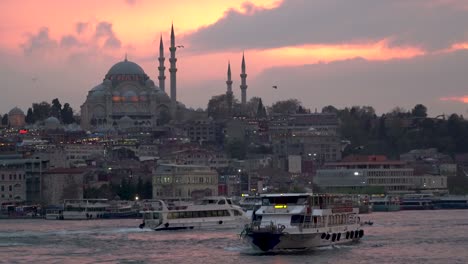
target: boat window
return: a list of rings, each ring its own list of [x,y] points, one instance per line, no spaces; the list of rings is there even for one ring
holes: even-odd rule
[[[306,201],[307,196],[277,196],[275,197],[264,197],[262,200],[262,205],[267,206],[273,204],[279,204],[298,205],[303,205]]]
[[[220,199],[222,200],[218,201],[218,204],[221,205],[226,203],[224,199]]]
[[[228,204],[232,205],[232,202],[229,198],[227,201]]]

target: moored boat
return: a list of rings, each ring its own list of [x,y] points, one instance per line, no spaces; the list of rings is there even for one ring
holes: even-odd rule
[[[434,199],[433,202],[434,209],[468,209],[468,196],[459,196],[453,195],[455,196],[445,196],[439,197]]]
[[[79,199],[75,200],[64,200],[63,219],[66,220],[78,220],[97,219],[104,218],[106,210],[109,206],[107,199]]]
[[[434,209],[433,202],[434,196],[431,194],[406,194],[401,198],[400,205],[400,209],[403,210],[423,210]]]
[[[358,214],[359,210],[357,206],[353,205],[352,201],[343,196],[335,195],[319,195],[305,193],[301,194],[268,194],[262,195],[262,205],[254,214],[254,220],[248,225],[246,225],[240,236],[249,243],[256,249],[263,251],[306,250],[313,249],[318,247],[355,242],[362,238],[364,234]]]
[[[370,200],[369,202],[373,211],[376,212],[384,212],[399,211],[400,209],[400,202],[398,197],[386,196],[375,196],[373,195]]]
[[[249,219],[239,206],[233,204],[231,199],[223,197],[206,197],[191,204],[175,206],[169,206],[162,200],[158,201],[159,205],[148,210],[142,211],[143,219],[143,223],[139,226],[142,228],[149,228],[156,231],[167,230],[190,229],[213,229],[240,228],[250,221]]]

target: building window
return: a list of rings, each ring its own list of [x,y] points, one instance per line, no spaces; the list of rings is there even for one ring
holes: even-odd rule
[[[9,185],[9,191],[12,191],[12,187],[13,186]]]
[[[4,191],[4,186],[2,184],[1,188],[1,191]]]

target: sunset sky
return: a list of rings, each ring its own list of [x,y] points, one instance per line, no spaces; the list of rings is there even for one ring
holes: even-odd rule
[[[365,0],[224,0],[174,0],[170,1],[148,0],[86,0],[74,1],[52,0],[1,0],[0,7],[2,22],[0,26],[0,115],[17,106],[26,111],[33,102],[50,101],[54,98],[69,102],[76,112],[91,88],[100,83],[110,67],[128,55],[128,59],[141,65],[147,74],[157,83],[157,61],[160,35],[164,40],[167,69],[170,27],[173,22],[176,35],[176,44],[186,47],[177,51],[178,100],[189,107],[205,108],[211,96],[226,92],[227,62],[231,62],[234,94],[240,98],[240,63],[244,51],[247,67],[247,97],[261,96],[266,104],[282,99],[297,98],[307,107],[320,110],[324,106],[332,104],[339,108],[356,105],[372,105],[380,115],[398,106],[409,109],[420,103],[427,105],[432,116],[450,113],[468,114],[468,0],[397,0],[387,1]]]

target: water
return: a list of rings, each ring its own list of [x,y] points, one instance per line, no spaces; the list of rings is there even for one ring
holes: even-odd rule
[[[239,230],[217,231],[177,231],[157,232],[136,228],[142,221],[133,219],[117,220],[74,221],[30,220],[0,220],[0,263],[199,263],[208,264],[221,263],[225,264],[234,263],[271,263],[275,264],[292,263],[404,263],[468,263],[468,210],[438,210],[434,211],[405,211],[389,213],[375,213],[360,216],[362,220],[372,220],[375,225],[365,228],[366,234],[360,243],[344,246],[328,247],[309,252],[280,254],[267,254],[256,252],[240,240],[238,234]]]

